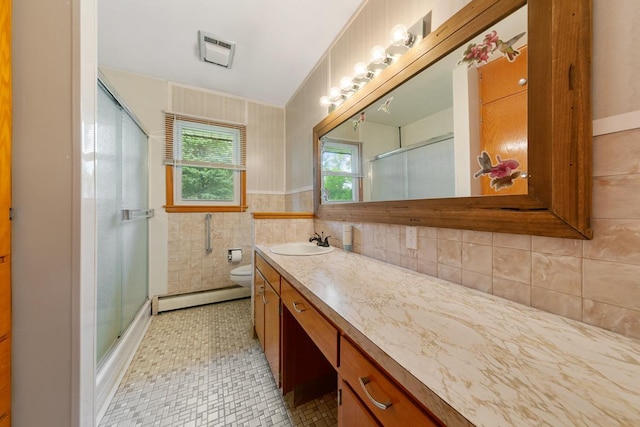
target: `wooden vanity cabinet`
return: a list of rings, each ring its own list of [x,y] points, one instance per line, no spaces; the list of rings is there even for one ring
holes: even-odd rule
[[[280,315],[281,311],[280,298],[280,277],[278,273],[261,258],[256,254],[254,286],[254,318],[255,332],[259,340],[277,384],[280,388],[281,369],[280,364]]]
[[[385,373],[359,349],[349,340],[342,336],[340,342],[340,362],[339,373],[342,381],[350,386],[358,400],[354,403],[351,399],[344,401],[344,387],[342,391],[343,397],[342,406],[348,405],[353,407],[340,408],[338,410],[348,414],[361,410],[352,406],[357,403],[362,403],[381,425],[388,426],[442,426],[439,422],[428,414],[402,389]],[[346,426],[351,424],[340,424]]]
[[[346,427],[355,426],[443,426],[437,420],[364,352],[360,349],[317,308],[257,253],[255,257],[254,296],[255,329],[274,376],[283,394],[293,393],[294,406],[337,389],[339,394],[338,425]]]
[[[381,425],[371,414],[366,407],[360,400],[355,393],[347,383],[340,379],[338,393],[339,393],[338,420],[338,425],[342,426],[377,427]]]
[[[322,353],[335,369],[338,365],[338,346],[339,332],[332,324],[321,315],[315,307],[311,304],[286,280],[282,279],[281,285],[282,291],[282,303],[289,311],[301,326]]]

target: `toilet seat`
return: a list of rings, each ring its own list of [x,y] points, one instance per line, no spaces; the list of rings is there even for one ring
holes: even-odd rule
[[[252,270],[252,266],[250,265],[246,265],[235,268],[231,271],[231,275],[234,276],[251,276]]]
[[[241,266],[236,268],[231,271],[230,276],[230,280],[234,283],[243,287],[247,288],[251,287],[252,281],[252,265]]]

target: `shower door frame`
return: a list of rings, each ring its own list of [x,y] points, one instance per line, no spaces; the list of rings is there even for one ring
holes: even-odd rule
[[[132,319],[128,325],[122,326],[118,336],[101,358],[98,354],[98,315],[99,307],[97,281],[96,282],[96,294],[95,361],[96,365],[95,386],[95,408],[94,412],[96,424],[100,422],[116,389],[145,333],[151,319],[151,305],[149,297],[149,220],[142,218],[153,210],[149,210],[149,133],[108,83],[105,77],[100,72],[97,84],[98,91],[103,89],[121,110],[122,115],[128,115],[145,136],[145,149],[146,173],[145,206],[123,205],[122,193],[118,195],[118,205],[114,207],[114,215],[113,222],[117,221],[118,229],[120,234],[122,228],[144,220],[146,227],[145,244],[146,256],[145,271],[146,275],[145,292],[145,297],[140,308],[132,312]],[[96,205],[96,250],[99,258],[98,243],[98,208]],[[125,161],[121,160],[119,179],[123,181],[125,174],[123,170]],[[121,257],[123,262],[124,242],[120,237],[119,241]],[[98,155],[98,134],[96,140],[96,164],[99,160]],[[99,265],[100,260],[96,259],[96,279],[98,279]],[[121,301],[120,312],[119,316],[122,324],[123,305]],[[124,280],[124,273],[120,272],[121,287]],[[119,125],[121,133],[125,125],[122,120]],[[98,189],[96,188],[96,204],[99,204]],[[119,147],[119,154],[122,159],[122,147]],[[95,133],[100,133],[97,125]],[[93,175],[97,175],[97,165]],[[97,186],[99,177],[95,176]],[[134,138],[136,143],[140,141]]]

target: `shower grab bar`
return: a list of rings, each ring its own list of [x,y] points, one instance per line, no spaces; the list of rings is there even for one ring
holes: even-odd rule
[[[205,250],[207,254],[208,254],[212,253],[211,236],[211,221],[212,215],[209,213],[205,215]]]
[[[135,220],[142,219],[146,219],[150,218],[154,216],[154,209],[122,209],[122,220],[125,221]]]

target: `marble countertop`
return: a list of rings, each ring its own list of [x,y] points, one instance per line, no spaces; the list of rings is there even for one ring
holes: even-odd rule
[[[328,254],[312,256],[286,256],[270,253],[268,245],[257,245],[255,250],[262,255],[309,300],[447,425],[502,426],[640,426],[640,341],[500,298],[366,257],[337,249]]]

